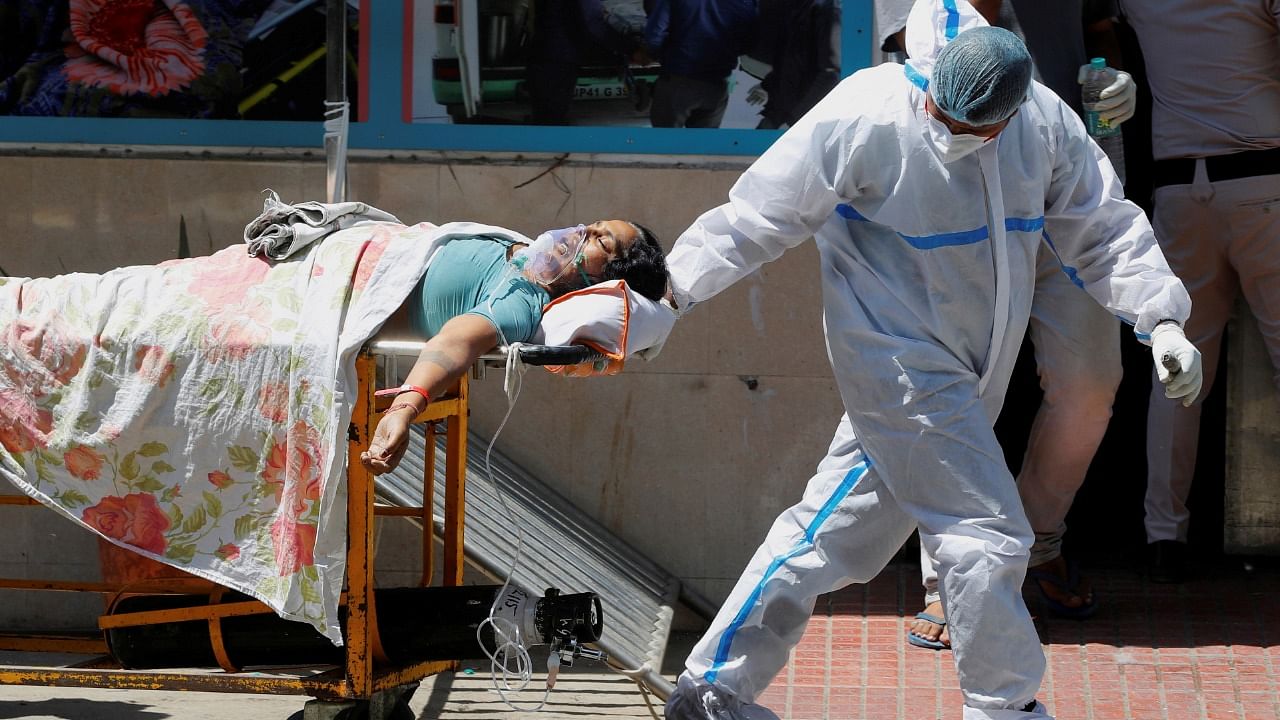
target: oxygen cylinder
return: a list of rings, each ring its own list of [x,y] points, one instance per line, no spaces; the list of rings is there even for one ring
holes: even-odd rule
[[[518,628],[518,641],[524,648],[560,641],[597,642],[603,630],[603,613],[599,597],[591,592],[566,595],[551,587],[542,598],[514,587],[482,586],[376,589],[374,595],[380,642],[391,663],[400,664],[430,660],[459,660],[484,658],[476,632],[493,607],[495,619],[513,641],[513,628]],[[273,614],[221,618],[220,623],[224,647],[231,661],[238,666],[262,665],[341,664],[344,652],[306,624],[285,620]],[[207,620],[116,627],[105,632],[109,650],[122,667],[133,669],[216,666]],[[204,595],[145,595],[122,598],[108,614],[194,607],[209,604]],[[480,634],[486,648],[495,647],[493,626],[487,624]],[[222,602],[236,602],[251,599],[238,593],[227,593]],[[346,608],[341,608],[340,620],[345,632]]]

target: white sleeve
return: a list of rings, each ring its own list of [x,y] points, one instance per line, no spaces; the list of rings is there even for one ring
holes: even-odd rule
[[[878,0],[874,2],[876,37],[877,47],[883,50],[890,37],[905,28],[914,0]],[[905,52],[905,48],[896,48],[900,52]]]
[[[1172,273],[1154,235],[1149,220],[1138,206],[1124,199],[1119,182],[1104,152],[1088,137],[1080,120],[1063,105],[1060,135],[1055,149],[1053,174],[1046,204],[1046,239],[1070,277],[1101,304],[1134,326],[1137,337],[1145,342],[1153,327],[1162,320],[1173,320],[1183,325],[1190,314],[1191,302],[1183,283]]]
[[[681,311],[707,299],[813,235],[846,198],[842,190],[855,146],[855,119],[836,119],[821,111],[839,92],[839,88],[781,137],[740,177],[730,191],[728,202],[703,214],[679,237],[667,260],[674,297]]]

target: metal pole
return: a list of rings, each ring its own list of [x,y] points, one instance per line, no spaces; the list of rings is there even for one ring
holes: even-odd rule
[[[338,118],[332,123],[336,130],[332,130],[327,122],[324,142],[326,157],[326,182],[327,200],[331,203],[346,201],[346,147],[345,138],[346,128],[344,103],[346,102],[347,6],[346,0],[326,0],[326,97],[326,118],[333,112]]]

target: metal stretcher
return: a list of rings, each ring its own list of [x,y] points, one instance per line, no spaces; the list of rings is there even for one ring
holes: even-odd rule
[[[431,527],[439,527],[443,541],[443,586],[459,586],[463,581],[465,488],[468,446],[468,377],[462,377],[453,389],[431,403],[413,422],[428,428],[424,451],[435,467],[437,427],[443,427],[443,492],[441,517],[435,518],[436,472],[421,474],[421,502],[416,506],[376,506],[374,480],[359,462],[360,452],[367,447],[378,420],[393,400],[374,397],[378,358],[388,352],[375,343],[361,351],[356,360],[358,393],[351,421],[347,460],[347,575],[342,600],[345,611],[343,663],[299,669],[254,667],[252,674],[230,658],[221,636],[221,619],[274,612],[259,600],[220,602],[227,588],[196,577],[148,580],[129,584],[0,578],[0,590],[96,593],[110,599],[145,594],[204,594],[209,601],[201,606],[100,615],[97,634],[15,632],[0,632],[0,651],[84,654],[93,658],[70,666],[32,666],[0,665],[0,685],[20,685],[225,692],[312,696],[328,708],[306,717],[374,719],[407,702],[420,679],[459,667],[456,659],[394,664],[387,661],[378,633],[374,595],[374,517],[405,516],[416,518],[424,529],[420,586],[427,587],[436,572]],[[110,656],[105,633],[114,628],[187,621],[207,622],[211,648],[222,670],[126,670]],[[598,357],[591,349],[580,346],[529,346],[520,350],[520,358],[528,365],[562,365],[594,361]],[[25,506],[40,504],[27,496],[0,496],[0,505]],[[487,356],[490,363],[505,355]]]
[[[512,582],[531,594],[551,586],[596,592],[604,603],[605,632],[594,644],[609,655],[614,666],[632,670],[623,673],[642,683],[665,701],[674,686],[660,674],[678,600],[709,622],[718,608],[667,570],[659,566],[550,487],[495,450],[486,463],[483,438],[470,438],[482,450],[469,453],[466,474],[468,504],[465,524],[470,537],[466,559],[495,580],[512,573]],[[423,444],[412,443],[395,471],[378,477],[375,489],[379,501],[414,507],[424,505],[419,478],[433,470],[438,478],[444,478],[446,469],[440,459],[428,452],[434,444],[429,436]],[[538,346],[521,350],[521,359],[531,365],[563,365],[591,363],[604,357],[582,346]],[[378,343],[378,352],[386,357],[384,385],[395,386],[403,382],[398,360],[416,357],[422,346],[418,343]],[[519,567],[510,568],[517,550],[512,525],[522,528],[526,538]],[[472,376],[482,375],[486,363],[503,364],[505,353],[488,354]],[[437,495],[435,524],[443,536],[445,508]]]

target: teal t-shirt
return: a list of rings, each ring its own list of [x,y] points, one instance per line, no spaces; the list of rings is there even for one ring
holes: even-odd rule
[[[454,239],[439,249],[409,299],[409,316],[412,327],[428,336],[436,336],[447,321],[461,314],[475,314],[486,318],[498,329],[500,343],[526,342],[531,339],[541,319],[543,308],[551,299],[544,289],[511,270],[506,254],[511,241],[484,236]]]

